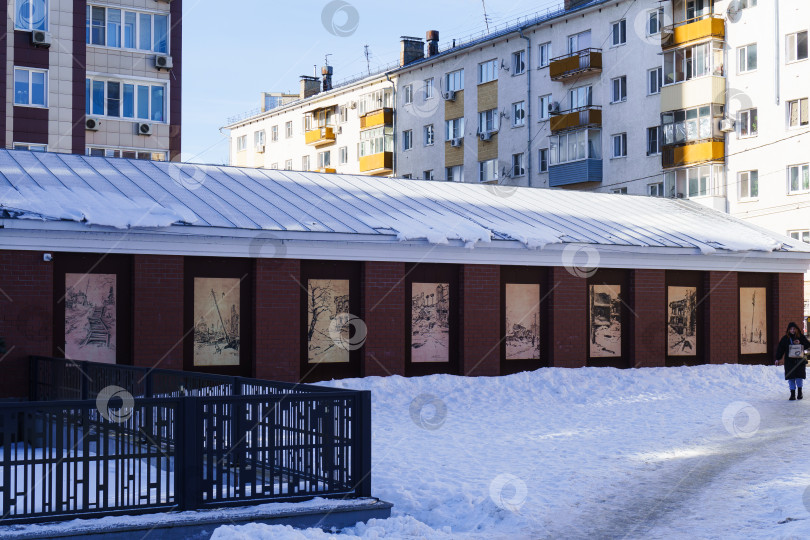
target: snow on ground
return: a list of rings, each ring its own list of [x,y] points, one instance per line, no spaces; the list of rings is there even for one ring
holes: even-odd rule
[[[218,540],[266,539],[297,540],[404,538],[442,539],[630,538],[810,538],[810,470],[806,459],[810,437],[810,398],[790,403],[781,367],[724,365],[630,370],[600,369],[547,369],[497,378],[467,378],[441,375],[418,378],[389,377],[331,381],[330,386],[371,390],[373,394],[373,494],[395,504],[391,519],[376,520],[334,533],[255,524],[219,527],[211,538]]]

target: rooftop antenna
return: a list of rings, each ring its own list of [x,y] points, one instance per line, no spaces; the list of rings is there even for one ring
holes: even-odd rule
[[[366,59],[367,65],[368,74],[370,75],[370,57],[369,46],[365,44],[364,49],[364,54]]]
[[[333,54],[326,54],[325,57],[325,66],[329,66],[328,59],[328,57],[332,55]]]
[[[482,0],[483,12],[485,24],[486,25],[487,33],[488,34],[490,33],[489,24],[489,18],[487,14],[486,9],[485,0]]]

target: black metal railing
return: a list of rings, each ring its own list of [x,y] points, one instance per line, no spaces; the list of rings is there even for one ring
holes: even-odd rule
[[[261,380],[36,357],[31,359],[31,401],[0,404],[0,518],[6,524],[174,510],[187,510],[321,497],[370,497],[371,393]]]

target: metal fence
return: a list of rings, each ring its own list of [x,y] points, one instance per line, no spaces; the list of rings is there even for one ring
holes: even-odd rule
[[[37,357],[31,359],[31,401],[0,404],[0,514],[5,524],[174,510],[189,510],[321,497],[365,497],[371,494],[370,466],[371,438],[370,393],[249,379]],[[110,393],[110,387],[126,390]]]

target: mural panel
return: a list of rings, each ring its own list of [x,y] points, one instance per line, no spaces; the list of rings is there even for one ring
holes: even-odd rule
[[[763,287],[740,287],[740,346],[741,354],[762,354],[767,353],[767,289]]]
[[[412,285],[411,348],[411,361],[415,363],[436,362],[449,362],[449,311],[450,307],[449,288],[449,283],[414,283]]]
[[[194,277],[194,302],[193,306],[194,326],[194,353],[193,357],[195,366],[238,366],[240,362],[239,350],[240,342],[240,280],[236,278],[206,278]]]
[[[590,356],[594,358],[600,357],[604,358],[621,357],[622,353],[621,285],[589,285],[589,292]]]
[[[510,284],[506,283],[505,288],[505,319],[506,327],[505,346],[507,360],[540,359],[540,284]]]
[[[116,360],[116,308],[117,294],[115,274],[74,274],[66,273],[65,278],[65,357],[69,359],[109,363],[114,364]]]
[[[697,356],[697,323],[696,319],[697,309],[697,287],[677,286],[668,286],[668,347],[667,352],[669,356]]]
[[[350,350],[344,344],[349,342],[350,325],[347,324],[350,310],[349,303],[350,297],[349,280],[309,279],[308,284],[307,307],[307,327],[308,363],[312,364],[329,363],[348,363],[350,359]],[[342,339],[334,339],[330,334],[330,324],[333,331],[339,331]]]

